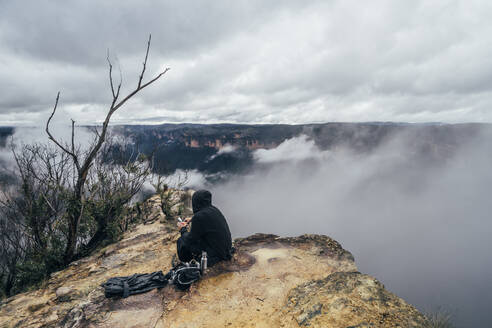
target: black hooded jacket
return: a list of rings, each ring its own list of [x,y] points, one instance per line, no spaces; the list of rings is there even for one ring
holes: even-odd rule
[[[212,196],[210,192],[206,190],[199,190],[193,194],[192,201],[193,212],[194,214],[191,221],[191,230],[188,232],[185,227],[181,229],[181,237],[178,241],[178,254],[181,260],[188,261],[187,256],[182,254],[189,254],[194,258],[198,259],[201,255],[201,251],[206,251],[208,255],[208,264],[212,265],[217,262],[223,260],[229,260],[231,256],[232,241],[230,231],[226,220],[218,208],[212,205]]]

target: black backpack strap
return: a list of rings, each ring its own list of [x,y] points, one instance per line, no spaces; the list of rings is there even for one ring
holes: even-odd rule
[[[123,281],[123,298],[127,298],[129,295],[129,286],[127,281],[125,281],[127,280]]]

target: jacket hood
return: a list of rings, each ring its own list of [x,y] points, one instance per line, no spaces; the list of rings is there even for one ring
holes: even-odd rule
[[[212,196],[210,192],[206,190],[198,190],[193,194],[192,199],[192,203],[193,213],[197,213],[199,211],[204,208],[212,205]]]

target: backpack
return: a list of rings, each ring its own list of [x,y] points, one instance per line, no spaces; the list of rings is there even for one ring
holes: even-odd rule
[[[207,265],[206,253],[202,255],[202,259],[200,263],[194,260],[180,263],[174,267],[165,275],[160,271],[149,273],[139,274],[123,277],[114,277],[109,279],[101,285],[105,290],[105,298],[117,297],[121,297],[125,298],[132,295],[144,293],[156,288],[160,289],[170,284],[183,291],[189,289],[192,283],[200,279],[205,272]]]

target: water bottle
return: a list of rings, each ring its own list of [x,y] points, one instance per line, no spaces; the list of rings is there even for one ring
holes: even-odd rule
[[[205,272],[207,268],[207,253],[206,251],[202,251],[201,261],[200,262],[200,266],[202,273],[202,275],[206,273]]]

